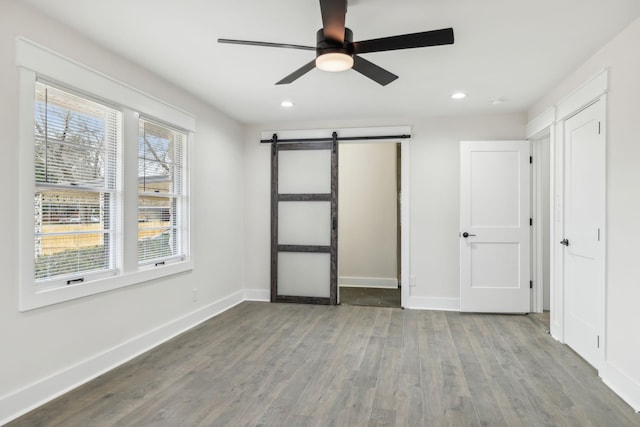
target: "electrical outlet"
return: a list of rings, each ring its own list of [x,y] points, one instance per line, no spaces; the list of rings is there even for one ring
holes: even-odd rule
[[[197,302],[198,298],[198,290],[197,288],[193,288],[192,293],[193,302]]]
[[[413,287],[417,285],[416,284],[415,275],[410,275],[410,281],[409,286]]]

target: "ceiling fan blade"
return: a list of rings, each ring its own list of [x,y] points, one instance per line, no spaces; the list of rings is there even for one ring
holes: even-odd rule
[[[454,44],[454,35],[452,27],[444,29],[422,32],[382,38],[356,42],[353,43],[353,50],[355,54],[414,48],[443,45]]]
[[[276,85],[289,84],[296,80],[314,68],[315,68],[315,59],[314,59],[300,68],[295,71],[276,83]]]
[[[345,22],[345,18],[347,6],[347,0],[320,0],[320,6],[322,15],[324,38],[337,41],[344,44]]]
[[[353,69],[358,72],[371,79],[383,86],[385,86],[398,78],[398,76],[368,61],[361,57],[354,55],[354,62]]]
[[[314,47],[304,46],[300,45],[275,43],[254,41],[239,40],[229,39],[218,39],[218,43],[233,44],[246,45],[266,47],[286,48],[295,49],[306,50],[310,50],[314,51],[317,49]]]

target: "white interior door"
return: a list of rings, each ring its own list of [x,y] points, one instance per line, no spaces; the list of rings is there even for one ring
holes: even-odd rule
[[[599,322],[603,315],[604,287],[604,246],[603,235],[605,203],[605,140],[602,124],[604,117],[604,101],[599,101],[565,121],[565,175],[564,238],[561,243],[565,246],[564,252],[565,326],[565,342],[590,363],[598,368],[600,357],[600,329]]]
[[[295,302],[325,304],[337,304],[337,141],[326,143],[273,143],[272,148],[272,196],[271,301],[276,302]]]
[[[460,309],[465,312],[524,313],[530,312],[530,153],[530,143],[526,141],[462,141],[461,147],[460,254]]]

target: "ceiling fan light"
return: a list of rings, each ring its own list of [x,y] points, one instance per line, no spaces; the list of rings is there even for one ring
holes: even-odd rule
[[[339,72],[347,70],[353,67],[354,61],[352,56],[344,53],[334,52],[329,53],[325,53],[318,56],[315,61],[316,67],[324,71],[333,72]]]

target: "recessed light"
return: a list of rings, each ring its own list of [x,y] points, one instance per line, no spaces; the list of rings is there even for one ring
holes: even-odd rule
[[[451,95],[452,100],[453,99],[457,99],[456,100],[465,98],[466,97],[466,93],[462,92],[456,92]]]
[[[503,103],[506,101],[503,99],[493,99],[492,101],[491,99],[491,104],[494,105],[498,105]]]
[[[286,100],[281,102],[281,106],[285,108],[290,108],[294,106],[294,103],[292,101]]]

